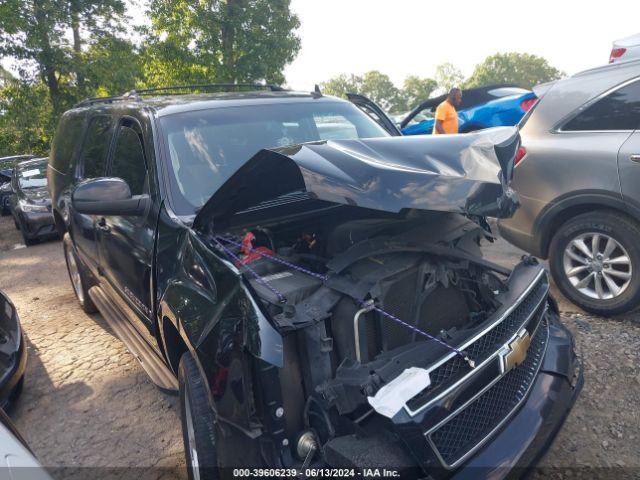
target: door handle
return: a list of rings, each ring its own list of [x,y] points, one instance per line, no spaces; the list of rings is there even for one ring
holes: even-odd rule
[[[631,161],[636,163],[640,163],[640,154],[633,154],[629,157]]]
[[[105,232],[109,232],[110,231],[110,227],[107,224],[105,218],[100,218],[97,223],[97,228]]]

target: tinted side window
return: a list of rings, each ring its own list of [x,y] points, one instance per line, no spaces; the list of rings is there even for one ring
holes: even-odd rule
[[[54,141],[52,145],[51,158],[52,166],[57,170],[63,173],[67,173],[71,168],[74,154],[76,151],[76,146],[82,137],[82,128],[84,117],[80,115],[63,116],[56,132]]]
[[[140,137],[137,131],[130,127],[126,126],[120,126],[112,161],[111,176],[121,178],[126,181],[130,188],[132,195],[138,195],[142,194],[145,188],[146,168],[143,148]]]
[[[82,157],[83,167],[83,178],[97,178],[105,175],[106,157],[112,136],[112,119],[108,116],[101,115],[95,117],[90,120],[84,145]]]
[[[585,109],[570,121],[566,123],[562,130],[567,131],[608,130],[634,130],[640,128],[640,81],[636,81],[611,93]]]

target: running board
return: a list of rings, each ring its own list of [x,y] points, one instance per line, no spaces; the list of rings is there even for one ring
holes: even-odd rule
[[[89,289],[89,295],[109,326],[139,363],[157,387],[168,393],[176,393],[178,389],[177,379],[163,360],[148,342],[142,338],[136,329],[126,318],[119,308],[112,303],[102,289],[98,285]]]

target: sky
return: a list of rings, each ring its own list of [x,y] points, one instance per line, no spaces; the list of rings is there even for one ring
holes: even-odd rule
[[[370,70],[378,70],[388,75],[399,87],[407,75],[433,77],[437,65],[449,61],[468,76],[476,65],[492,54],[510,51],[535,54],[544,57],[555,67],[568,74],[607,63],[613,40],[640,33],[640,0],[614,0],[606,2],[567,0],[534,0],[527,2],[496,0],[291,0],[291,8],[299,17],[301,25],[297,33],[301,39],[301,48],[295,60],[284,69],[288,87],[301,90],[312,90],[315,85],[342,73],[361,74]],[[128,0],[133,24],[146,22],[143,13],[146,0]],[[11,61],[5,60],[3,64],[11,69]]]
[[[449,62],[460,68],[465,75],[470,75],[476,65],[492,54],[510,51],[535,54],[546,58],[552,65],[568,74],[607,63],[613,41],[640,32],[640,1],[537,0],[526,2],[489,0],[461,1],[406,0],[291,0],[291,6],[302,22],[299,31],[302,47],[297,57],[285,70],[288,87],[310,91],[316,84],[342,73],[361,74],[371,69],[387,73],[399,87],[407,75],[432,77],[438,64]]]

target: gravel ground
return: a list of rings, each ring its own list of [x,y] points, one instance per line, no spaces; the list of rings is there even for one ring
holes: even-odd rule
[[[86,315],[78,307],[68,281],[60,241],[53,241],[27,248],[19,248],[20,237],[8,216],[0,219],[0,288],[10,296],[18,309],[27,338],[29,357],[24,391],[11,415],[41,462],[59,478],[80,478],[110,475],[119,478],[185,478],[177,398],[163,394],[151,384],[142,370],[98,314]],[[575,478],[640,478],[640,415],[636,404],[640,396],[640,324],[638,313],[608,320],[585,314],[559,297],[564,320],[576,337],[579,352],[585,368],[585,387],[575,407],[541,465],[542,469],[534,477]],[[501,240],[485,248],[488,258],[511,266],[523,254]]]
[[[15,248],[21,240],[9,217],[1,217],[0,223],[0,260],[0,288],[9,295],[16,306],[25,332],[29,355],[24,390],[10,415],[40,461],[57,478],[186,478],[180,422],[178,398],[161,393],[148,379],[145,373],[120,341],[110,330],[99,314],[87,315],[79,308],[69,283],[60,241],[50,241],[26,248]]]

